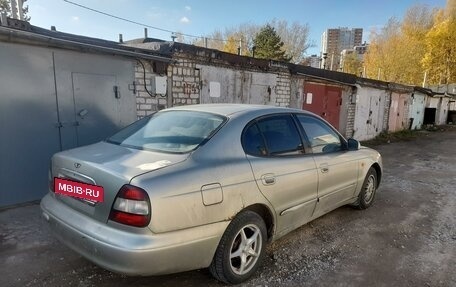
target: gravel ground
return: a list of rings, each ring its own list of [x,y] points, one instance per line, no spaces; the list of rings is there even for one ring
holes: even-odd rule
[[[375,147],[382,153],[384,161],[384,177],[373,207],[363,211],[342,207],[298,229],[267,247],[267,258],[257,274],[242,286],[456,286],[456,127],[443,132],[420,132],[420,136],[412,141],[385,144]],[[0,211],[0,286],[202,286],[223,286],[212,278],[206,269],[159,277],[126,277],[106,271],[90,263],[54,239],[40,214],[37,204]]]

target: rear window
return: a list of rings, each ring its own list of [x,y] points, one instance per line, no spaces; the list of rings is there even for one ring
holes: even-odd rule
[[[144,118],[125,128],[107,140],[108,142],[121,145],[135,148],[162,152],[181,153],[185,153],[193,150],[205,142],[215,133],[225,120],[224,117],[205,112],[185,111],[168,111],[157,113],[149,117]]]

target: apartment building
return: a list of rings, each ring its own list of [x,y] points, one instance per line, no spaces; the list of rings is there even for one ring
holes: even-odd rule
[[[342,50],[347,49],[352,49],[356,46],[361,46],[362,40],[363,28],[354,28],[340,27],[338,28],[334,28],[328,29],[322,34],[321,41],[321,53],[322,55],[321,68],[333,70],[337,70],[340,68],[341,54]]]

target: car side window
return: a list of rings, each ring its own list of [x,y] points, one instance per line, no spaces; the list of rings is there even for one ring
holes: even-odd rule
[[[250,126],[244,131],[242,139],[244,150],[247,154],[258,156],[266,156],[267,154],[266,148],[263,137],[260,132],[256,124],[253,124]]]
[[[301,138],[297,128],[291,115],[277,115],[258,120],[257,125],[264,138],[267,147],[268,155],[294,155],[303,153],[303,148]]]
[[[311,148],[313,153],[327,153],[339,151],[343,149],[343,145],[341,141],[340,136],[328,125],[324,122],[316,118],[311,116],[301,115],[296,115],[310,143]]]

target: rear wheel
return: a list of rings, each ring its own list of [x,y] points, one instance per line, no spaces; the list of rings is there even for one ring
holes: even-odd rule
[[[213,276],[217,279],[226,283],[237,284],[246,280],[257,270],[264,256],[267,233],[265,224],[263,220],[257,213],[250,211],[243,211],[234,218],[227,228],[221,240],[209,269]]]
[[[371,167],[368,172],[364,181],[361,192],[360,192],[357,200],[354,206],[359,209],[365,209],[371,206],[374,200],[377,188],[377,174],[376,170],[372,167]]]

